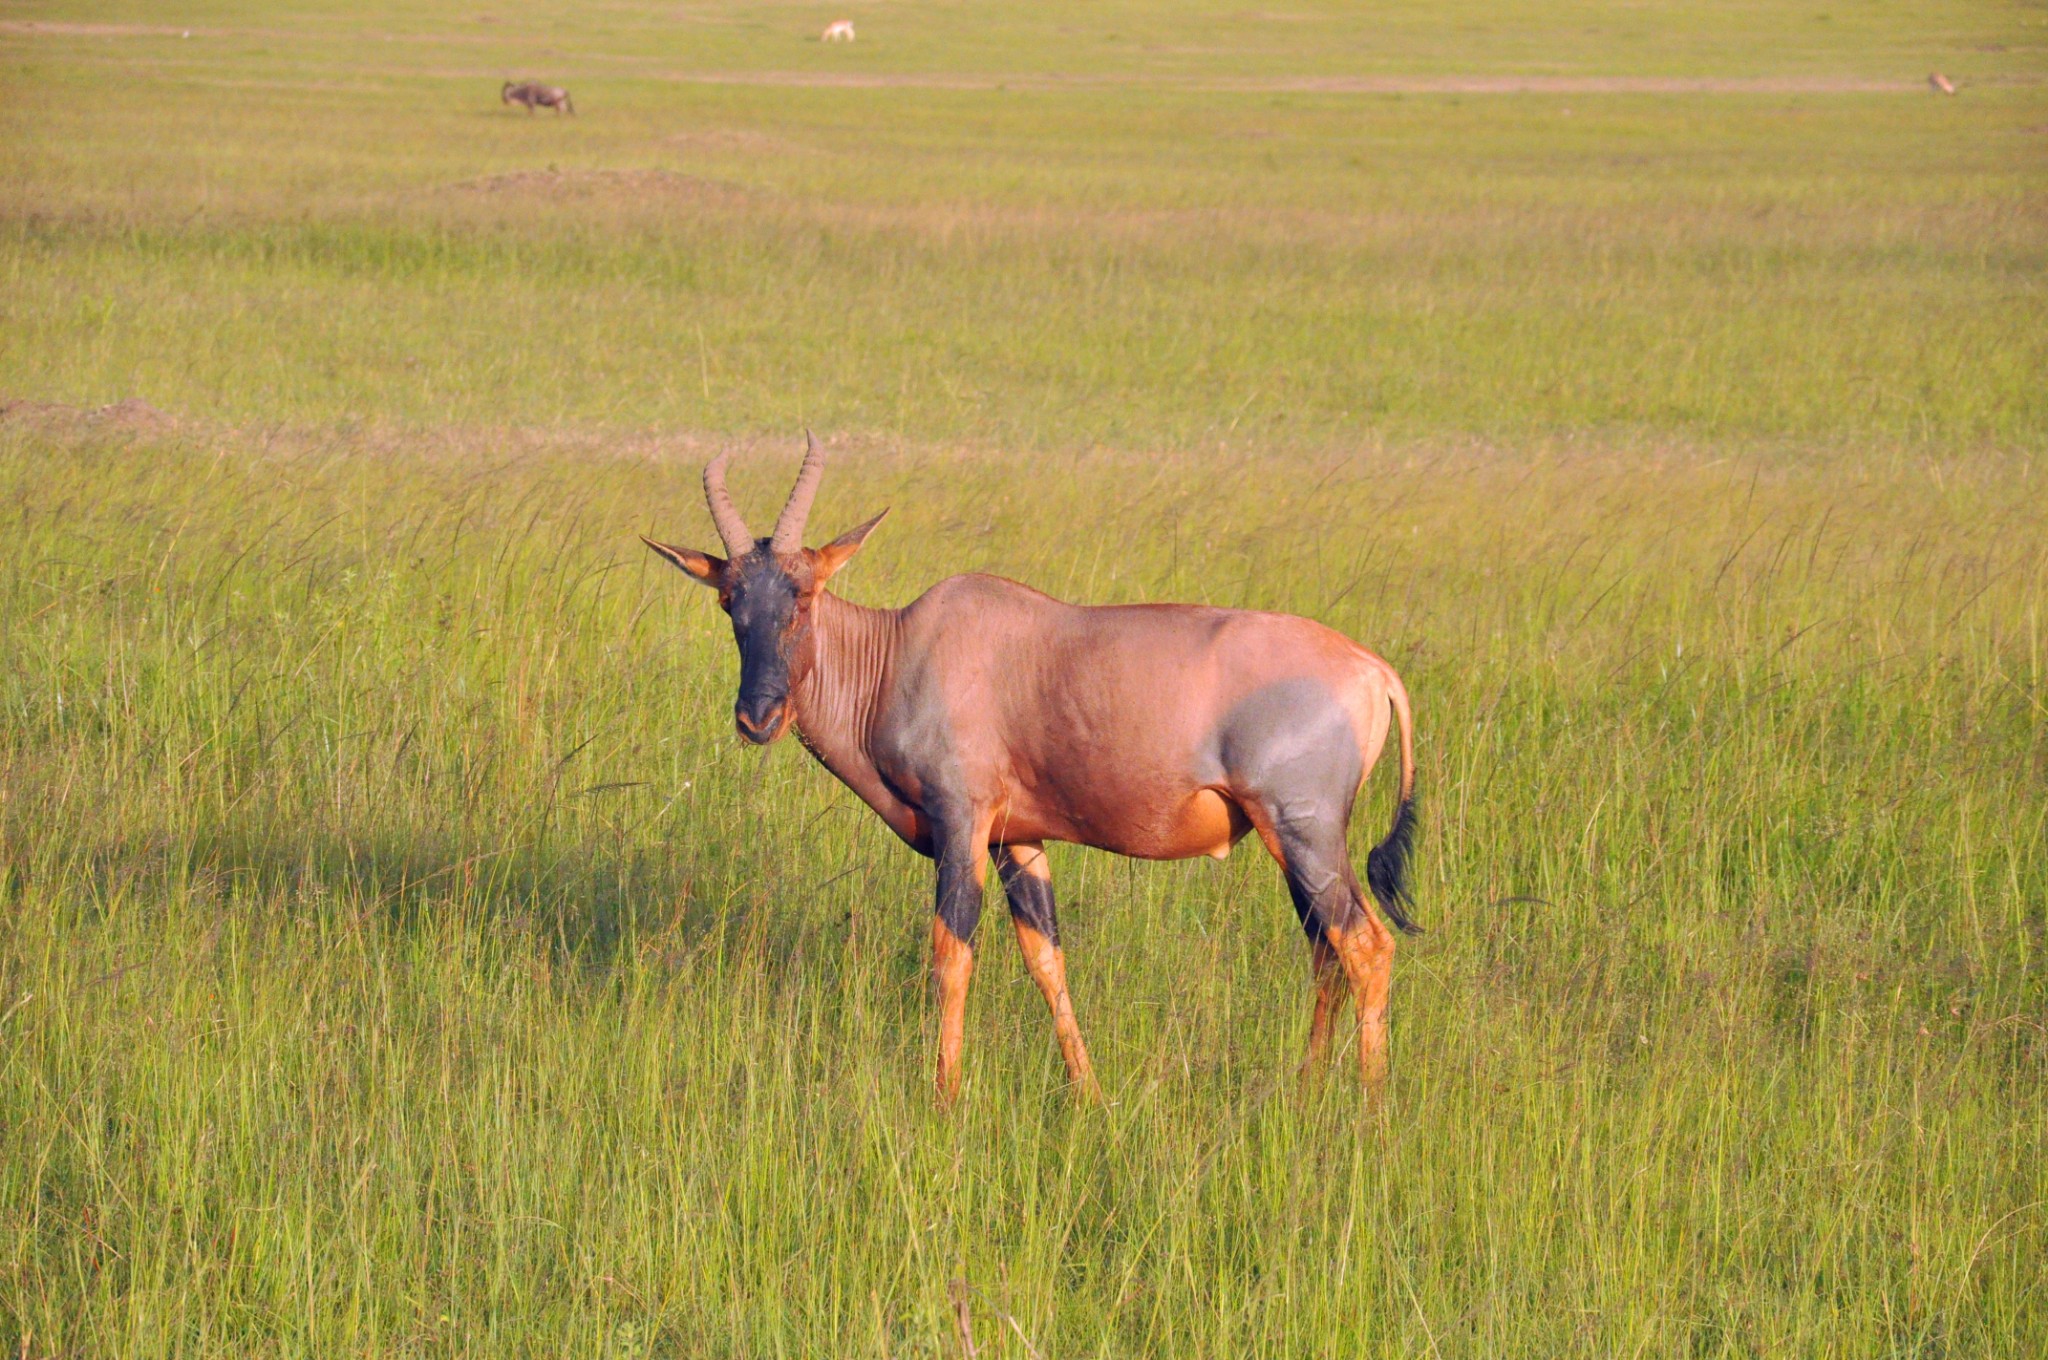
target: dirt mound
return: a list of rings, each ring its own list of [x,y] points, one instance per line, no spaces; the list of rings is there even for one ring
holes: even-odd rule
[[[131,397],[118,402],[97,408],[85,413],[84,418],[88,423],[121,429],[145,432],[160,432],[175,427],[178,423],[175,417],[139,398]]]

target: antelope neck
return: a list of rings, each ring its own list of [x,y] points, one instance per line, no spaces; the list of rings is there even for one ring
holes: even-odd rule
[[[901,637],[900,611],[859,606],[822,591],[812,606],[812,630],[816,649],[814,663],[792,694],[795,705],[794,721],[800,740],[834,772],[843,775],[852,762],[873,766],[868,747],[884,686]]]

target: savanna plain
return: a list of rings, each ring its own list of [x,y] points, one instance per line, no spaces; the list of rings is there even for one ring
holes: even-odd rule
[[[12,1356],[930,1356],[1009,1356],[2018,1356],[2048,1354],[2048,484],[2048,12],[2035,2],[1335,4],[615,3],[593,7],[12,0],[0,10],[0,1347]],[[1308,960],[1278,873],[1252,839],[1226,861],[1150,865],[1054,847],[1071,985],[1108,1099],[1078,1106],[991,888],[956,1107],[934,1101],[928,868],[793,744],[742,749],[730,721],[736,657],[713,598],[643,550],[637,534],[715,548],[696,479],[718,449],[757,525],[787,488],[808,425],[833,453],[813,538],[894,508],[837,590],[894,605],[950,572],[989,569],[1076,601],[1187,600],[1310,614],[1388,657],[1415,696],[1422,805],[1416,916],[1395,964],[1390,1081],[1367,1100],[1346,1063],[1304,1080]],[[576,117],[501,106],[505,78],[567,84]],[[1393,775],[1378,771],[1353,823],[1356,857],[1385,830]]]

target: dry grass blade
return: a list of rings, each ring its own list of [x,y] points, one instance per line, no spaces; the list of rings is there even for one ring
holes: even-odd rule
[[[954,1278],[949,1280],[948,1287],[954,1310],[954,1320],[962,1355],[971,1360],[979,1354],[972,1333],[972,1319],[968,1287],[963,1279]]]

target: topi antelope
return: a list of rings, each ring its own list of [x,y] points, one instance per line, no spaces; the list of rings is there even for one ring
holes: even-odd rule
[[[852,21],[843,19],[832,22],[824,30],[820,42],[855,41],[856,35]]]
[[[1026,966],[1046,1000],[1071,1083],[1085,1099],[1099,1094],[1068,993],[1045,841],[1068,841],[1145,859],[1221,858],[1253,830],[1280,866],[1311,947],[1314,994],[1308,1066],[1321,1065],[1346,984],[1358,1010],[1360,1071],[1370,1086],[1383,1077],[1394,937],[1368,907],[1366,892],[1393,924],[1412,933],[1405,876],[1415,826],[1412,722],[1407,692],[1391,665],[1327,627],[1296,616],[1187,605],[1075,607],[998,576],[954,575],[899,610],[864,608],[829,594],[826,583],[857,553],[886,510],[816,550],[801,541],[825,461],[813,439],[772,535],[755,539],[726,491],[724,453],[705,468],[704,491],[726,558],[644,539],[662,557],[717,592],[741,653],[735,724],[746,741],[767,745],[794,727],[803,745],[938,870],[931,960],[940,1001],[939,1096],[956,1096],[973,944],[989,862],[1001,880]],[[1399,799],[1388,836],[1369,853],[1363,890],[1347,855],[1346,830],[1355,799],[1398,719]]]
[[[558,115],[565,110],[573,116],[575,112],[568,92],[563,88],[544,85],[534,82],[514,83],[507,80],[501,89],[501,102],[508,105],[517,103],[526,106],[532,115],[540,107],[551,107]]]

